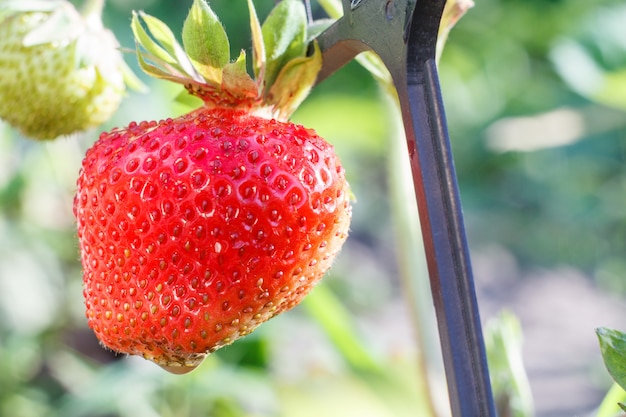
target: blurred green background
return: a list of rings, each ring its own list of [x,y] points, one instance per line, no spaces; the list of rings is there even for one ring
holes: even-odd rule
[[[317,87],[293,119],[313,128],[337,147],[356,198],[351,236],[329,276],[304,304],[264,325],[252,335],[214,354],[189,376],[173,376],[140,359],[117,356],[100,348],[84,319],[79,258],[71,208],[75,182],[82,156],[101,131],[136,120],[170,117],[187,110],[173,101],[179,88],[145,78],[150,93],[129,93],[115,117],[96,131],[43,144],[30,141],[0,122],[0,417],[60,416],[109,417],[195,416],[379,417],[428,415],[411,316],[412,308],[403,299],[396,261],[398,254],[389,200],[388,150],[391,125],[387,105],[369,74],[354,62]],[[440,73],[472,255],[477,257],[477,283],[485,321],[503,307],[511,307],[521,318],[523,330],[530,332],[559,315],[572,326],[525,342],[535,347],[524,354],[529,363],[556,351],[549,346],[560,346],[575,359],[567,365],[578,370],[585,384],[559,386],[552,403],[546,399],[541,369],[529,372],[538,416],[568,416],[590,414],[609,385],[597,356],[576,344],[582,337],[586,346],[594,346],[593,329],[577,323],[570,310],[604,307],[595,324],[626,328],[622,301],[626,291],[626,2],[614,0],[479,0],[452,32],[440,63]],[[126,49],[134,47],[129,26],[131,9],[143,9],[179,30],[192,0],[108,0],[104,20]],[[244,0],[214,0],[210,2],[229,32],[234,52],[248,45],[247,11]],[[255,1],[263,17],[274,3],[270,0]],[[526,298],[513,298],[506,288],[524,288]],[[543,284],[556,275],[560,277],[547,296]],[[585,389],[585,400],[576,401],[580,389]],[[129,53],[126,61],[136,69],[134,57]],[[596,303],[583,303],[590,296]]]

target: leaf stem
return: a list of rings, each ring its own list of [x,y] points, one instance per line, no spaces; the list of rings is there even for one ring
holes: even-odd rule
[[[306,9],[307,21],[309,25],[313,23],[313,17],[311,5],[310,0],[304,0],[305,8]]]
[[[336,19],[340,18],[343,14],[342,4],[341,1],[333,0],[318,0],[318,2],[331,19]]]
[[[626,392],[621,388],[619,384],[614,383],[611,387],[602,401],[596,413],[596,417],[612,417],[617,415],[621,411],[618,403],[622,402],[626,402]]]
[[[85,0],[80,10],[81,15],[87,23],[90,28],[102,27],[102,15],[104,8],[105,0]]]
[[[367,372],[380,373],[382,370],[379,365],[368,350],[363,345],[354,331],[355,327],[349,313],[346,309],[331,291],[324,285],[320,285],[306,298],[302,304],[307,311],[325,331],[327,335],[345,359],[352,369],[362,372]]]

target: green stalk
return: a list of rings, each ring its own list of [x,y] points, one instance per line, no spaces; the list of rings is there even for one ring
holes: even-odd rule
[[[90,28],[100,28],[103,26],[102,21],[102,16],[105,4],[105,0],[85,0],[80,10],[81,15],[87,23]]]
[[[318,0],[318,2],[331,19],[337,19],[341,17],[343,13],[341,1],[335,0]]]
[[[611,387],[602,401],[596,413],[596,417],[612,417],[616,416],[622,412],[622,411],[618,403],[622,403],[626,402],[626,391],[624,391],[618,383],[614,383]]]
[[[354,331],[355,327],[349,312],[347,310],[327,286],[320,284],[310,296],[306,297],[302,304],[309,314],[324,330],[326,334],[352,369],[358,372],[368,372],[376,374],[382,374],[382,368],[363,345],[361,341]]]

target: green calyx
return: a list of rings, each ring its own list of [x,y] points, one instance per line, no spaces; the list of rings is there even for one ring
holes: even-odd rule
[[[300,0],[283,0],[276,5],[261,26],[252,0],[248,0],[252,41],[252,61],[253,77],[247,71],[247,56],[243,49],[235,60],[231,59],[228,37],[220,21],[205,0],[195,0],[183,25],[182,35],[183,47],[179,44],[170,29],[161,21],[142,12],[134,12],[131,25],[136,40],[138,60],[142,69],[150,75],[182,84],[192,94],[201,98],[209,108],[218,106],[244,108],[254,111],[269,111],[270,115],[282,120],[287,119],[304,99],[314,84],[322,63],[321,52],[314,41],[310,51],[305,8]]]

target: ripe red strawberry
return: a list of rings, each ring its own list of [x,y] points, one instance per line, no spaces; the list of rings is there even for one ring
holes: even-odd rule
[[[207,49],[192,46],[194,36],[206,43],[203,33],[211,32],[211,39],[220,38],[221,26],[203,0],[195,1],[182,33],[191,62],[181,62],[181,55],[174,57],[175,41],[160,39],[163,48],[159,50],[142,29],[138,15],[133,18],[133,28],[142,46],[152,54],[152,61],[179,71],[165,77],[184,83],[188,90],[206,101],[202,107],[176,119],[137,123],[103,134],[86,155],[80,173],[74,205],[84,272],[84,291],[88,323],[103,344],[114,351],[144,356],[172,372],[185,373],[195,368],[207,354],[247,334],[264,321],[297,305],[324,275],[347,236],[350,219],[349,191],[343,170],[331,146],[311,130],[283,120],[294,109],[314,81],[320,58],[318,49],[307,58],[305,33],[299,28],[283,52],[278,50],[276,38],[263,43],[261,33],[281,31],[277,23],[293,26],[294,20],[305,21],[299,0],[283,0],[260,29],[251,6],[257,77],[255,81],[245,73],[245,59],[230,64],[228,59],[209,60],[192,52]],[[162,76],[166,73],[147,63],[140,51],[140,62],[147,70]],[[149,30],[162,24],[149,16],[141,15]],[[294,53],[293,45],[300,42],[300,53]],[[275,94],[293,91],[289,97]],[[160,50],[170,56],[156,57]],[[271,60],[268,53],[278,51]],[[260,116],[268,113],[275,118]]]

